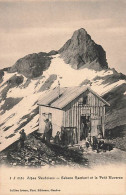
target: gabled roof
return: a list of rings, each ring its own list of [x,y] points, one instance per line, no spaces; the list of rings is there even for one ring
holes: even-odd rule
[[[73,100],[79,96],[87,90],[88,90],[96,96],[106,105],[110,106],[111,105],[107,102],[96,93],[88,87],[84,86],[79,86],[75,87],[68,87],[60,88],[60,97],[59,96],[59,89],[57,88],[56,88],[52,90],[44,97],[40,100],[38,101],[38,105],[42,105],[51,107],[55,108],[62,109],[66,106]]]

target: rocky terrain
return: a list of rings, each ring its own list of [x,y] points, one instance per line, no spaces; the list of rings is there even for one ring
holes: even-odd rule
[[[48,144],[44,142],[39,138],[35,132],[27,136],[27,141],[26,139],[24,148],[20,148],[20,142],[16,142],[6,149],[0,153],[0,159],[1,165],[5,165],[9,166],[18,167],[22,166],[25,167],[35,167],[37,168],[45,166],[50,166],[48,167],[57,166],[69,166],[75,168],[81,168],[85,167],[88,168],[92,168],[99,165],[101,166],[110,164],[117,164],[117,165],[121,163],[124,164],[126,163],[126,153],[125,149],[124,152],[120,146],[118,141],[114,139],[110,140],[106,140],[109,146],[110,145],[117,146],[117,148],[115,148],[115,147],[105,151],[101,150],[98,152],[90,147],[87,149],[85,145],[69,147],[69,148],[53,144],[52,143]],[[123,143],[123,136],[121,139]],[[122,146],[124,146],[123,144],[122,142]],[[126,140],[125,138],[124,143]]]
[[[22,74],[28,78],[35,78],[41,75],[42,75],[43,71],[47,70],[49,68],[51,61],[52,58],[51,55],[58,53],[54,51],[54,52],[47,53],[43,52],[30,54],[18,60],[8,71],[10,73],[18,72],[18,73]]]
[[[107,69],[108,67],[107,61],[106,58],[106,54],[102,47],[103,46],[98,45],[92,40],[90,35],[86,32],[86,30],[82,28],[74,32],[74,33],[71,39],[68,40],[60,50],[57,51],[59,52],[61,57],[63,58],[66,63],[71,65],[73,68],[78,69],[82,67],[82,66],[85,67],[90,68],[94,70],[98,70]]]
[[[87,159],[83,157],[83,154],[81,150],[72,150],[67,148],[63,148],[59,146],[51,144],[47,144],[47,143],[41,141],[41,139],[36,136],[36,133],[31,133],[33,134],[28,135],[27,139],[25,142],[25,147],[23,148],[20,147],[20,142],[16,141],[13,145],[2,152],[0,154],[0,160],[1,164],[5,164],[10,166],[26,166],[37,167],[46,166],[44,165],[52,166],[63,165],[63,166],[67,165],[75,167],[80,167],[85,166],[83,167],[88,167],[88,161]]]

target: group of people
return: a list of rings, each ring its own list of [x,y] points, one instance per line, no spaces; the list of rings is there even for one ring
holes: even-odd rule
[[[43,134],[40,133],[39,136],[41,137],[42,135],[42,139],[48,143],[50,143],[50,140],[52,136],[52,123],[48,120],[50,119],[46,119],[45,122],[45,130]],[[20,148],[24,148],[24,146],[26,138],[26,134],[23,128],[19,133],[20,133],[20,138],[19,139],[20,143],[19,141],[20,145]]]
[[[77,137],[75,129],[69,128],[67,129],[63,127],[61,127],[61,132],[58,131],[53,139],[54,143],[66,146],[70,144],[70,145],[74,145],[76,141],[75,140],[76,136]],[[103,139],[97,139],[96,136],[91,136],[90,129],[88,125],[87,125],[86,129],[89,131],[87,131],[88,135],[84,132],[84,139],[86,139],[86,146],[88,149],[90,145],[94,151],[95,150],[99,151],[99,149],[103,149],[104,151],[105,147],[106,147]],[[50,143],[50,141],[52,137],[52,123],[48,120],[50,119],[46,119],[45,122],[45,129],[43,135],[42,133],[42,138],[46,143]],[[23,128],[20,132],[20,147],[23,148],[24,148],[24,144],[26,139],[26,134]],[[84,131],[84,126],[83,129]]]
[[[62,125],[61,130],[61,132],[58,131],[55,137],[54,138],[54,143],[63,145],[64,146],[71,145],[75,144],[76,140],[76,129],[72,128],[64,128]]]
[[[91,136],[89,132],[88,138],[87,136],[86,141],[86,146],[88,149],[91,145],[92,149],[92,150],[96,150],[98,152],[101,150],[105,151],[110,149],[107,147],[109,147],[105,142],[103,139],[99,139],[95,136]]]

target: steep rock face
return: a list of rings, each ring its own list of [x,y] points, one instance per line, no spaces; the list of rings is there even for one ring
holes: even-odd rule
[[[122,125],[126,124],[126,119],[125,121],[126,117],[126,93],[125,95],[126,89],[126,83],[121,84],[123,85],[114,88],[104,95],[103,98],[109,102],[110,103],[110,107],[107,107],[106,110],[106,128],[108,129],[112,129],[118,126],[118,127]]]
[[[1,114],[1,115],[5,113],[6,111],[11,109],[23,99],[24,98],[6,98],[4,103],[1,107],[0,110],[2,111]]]
[[[117,82],[121,80],[125,80],[126,82],[126,75],[122,74],[123,73],[119,73],[114,69],[110,69],[113,70],[113,74],[111,75],[107,75],[103,77],[97,76],[93,79],[94,81],[101,80],[103,85],[104,84],[107,85],[105,84],[109,85],[113,83]]]
[[[85,29],[82,28],[74,32],[74,33],[71,39],[68,40],[61,49],[59,49],[60,56],[62,57],[67,64],[71,64],[73,68],[78,69],[83,66],[84,67],[97,70],[107,69],[108,67],[108,65],[106,59],[106,54],[102,47],[102,46],[96,44],[87,33],[85,30]]]
[[[9,90],[10,89],[16,87],[17,87],[22,84],[24,79],[22,75],[18,76],[15,75],[11,77],[8,81],[4,83],[1,87],[4,86],[6,87],[2,89],[1,93],[1,97],[0,102],[3,100],[5,100],[8,92]]]
[[[4,71],[2,70],[0,70],[0,83],[4,80],[2,79],[4,75]]]
[[[49,53],[41,52],[37,54],[37,53],[30,54],[18,60],[9,70],[10,74],[11,73],[17,72],[24,75],[25,77],[30,78],[34,78],[40,76],[43,72],[44,70],[48,69],[49,65],[50,67],[51,59],[52,59],[51,55],[54,55],[58,53],[55,51],[50,51]]]

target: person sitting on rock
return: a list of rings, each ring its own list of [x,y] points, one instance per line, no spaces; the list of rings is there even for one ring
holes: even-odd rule
[[[103,149],[104,151],[104,140],[100,140],[98,144],[99,149]]]
[[[92,138],[92,148],[93,150],[97,150],[98,146],[98,141],[96,137],[94,135]]]
[[[86,137],[86,141],[85,145],[86,143],[86,148],[89,148],[90,144],[90,142],[89,137]]]

